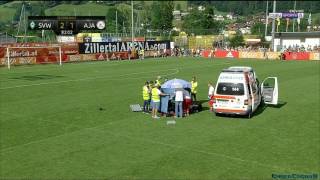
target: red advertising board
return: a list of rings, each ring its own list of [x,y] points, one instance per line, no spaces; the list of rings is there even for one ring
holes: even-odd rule
[[[310,60],[310,53],[308,52],[287,52],[283,53],[285,54],[285,60]]]
[[[206,58],[210,58],[214,56],[214,51],[212,50],[205,50],[200,53],[202,53],[201,56]]]
[[[128,59],[128,52],[113,52],[111,53],[101,53],[95,54],[95,60],[123,60]]]
[[[239,53],[238,51],[234,51],[220,50],[216,50],[215,53],[215,57],[220,58],[239,58]]]
[[[6,49],[5,47],[0,47],[0,58],[4,58],[5,56],[6,51],[5,53]]]

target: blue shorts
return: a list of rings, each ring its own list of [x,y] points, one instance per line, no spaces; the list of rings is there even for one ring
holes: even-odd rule
[[[154,102],[152,101],[151,105],[153,109],[155,109],[159,110],[160,105],[160,101],[156,102]]]

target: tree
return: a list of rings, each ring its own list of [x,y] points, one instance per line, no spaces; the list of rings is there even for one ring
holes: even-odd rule
[[[230,39],[230,46],[232,47],[236,47],[243,46],[244,44],[244,39],[242,34],[238,33],[234,36],[234,37]]]
[[[181,4],[179,3],[178,2],[176,6],[176,10],[182,11],[181,10]]]
[[[214,10],[212,7],[208,6],[204,11],[199,11],[197,8],[193,8],[190,13],[190,14],[185,17],[182,26],[185,31],[189,33],[202,34],[207,34],[218,33],[220,28],[223,26],[223,23],[220,23],[214,20]]]
[[[152,4],[151,8],[153,13],[153,15],[151,18],[151,26],[153,29],[165,31],[169,31],[171,30],[173,26],[172,23],[173,19],[173,15],[172,13],[174,9],[174,6],[173,1],[154,1]]]

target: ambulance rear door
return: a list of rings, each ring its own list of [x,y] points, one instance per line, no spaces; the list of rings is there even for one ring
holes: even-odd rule
[[[277,77],[267,77],[261,84],[261,93],[264,103],[267,104],[277,105],[278,103],[278,84]]]

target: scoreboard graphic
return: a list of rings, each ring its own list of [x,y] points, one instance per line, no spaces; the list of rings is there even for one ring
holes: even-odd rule
[[[105,17],[103,16],[29,16],[28,19],[28,28],[31,30],[54,30],[54,32],[58,35],[73,35],[78,33],[83,30],[104,30],[106,27]]]

